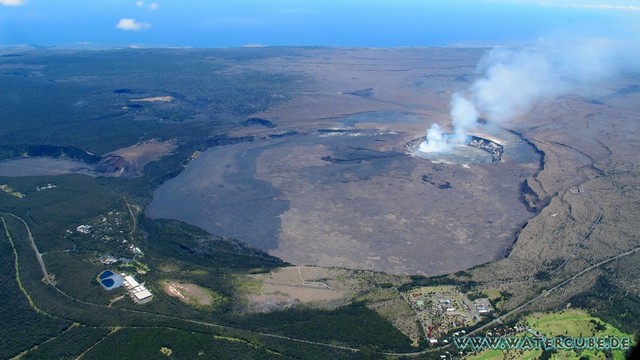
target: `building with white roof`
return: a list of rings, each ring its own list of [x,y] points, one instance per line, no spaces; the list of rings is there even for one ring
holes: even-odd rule
[[[142,304],[147,302],[151,300],[153,296],[151,292],[143,287],[142,288],[142,289],[138,291],[131,293],[132,297],[136,303]]]
[[[138,283],[133,277],[134,276],[122,274],[124,278],[123,284],[128,291],[131,297],[136,303],[141,304],[148,302],[152,299],[153,295],[149,290],[145,288],[145,286]]]

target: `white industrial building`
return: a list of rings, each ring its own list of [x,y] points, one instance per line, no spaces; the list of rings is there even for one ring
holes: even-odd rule
[[[122,274],[124,278],[124,282],[123,283],[124,287],[128,290],[131,297],[135,302],[139,304],[143,304],[148,302],[152,299],[153,295],[149,290],[145,288],[145,286],[140,284],[130,275]]]

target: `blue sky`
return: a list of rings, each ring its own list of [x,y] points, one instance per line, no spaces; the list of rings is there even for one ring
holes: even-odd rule
[[[456,44],[478,44],[520,43],[558,35],[596,36],[635,39],[640,35],[640,0],[615,1],[579,0],[529,1],[523,0],[297,0],[0,0],[0,45],[27,44],[73,46],[79,44],[91,44],[101,46],[120,46],[124,45],[218,47],[240,46],[252,44],[271,45],[306,45],[394,47],[399,46],[436,46]]]

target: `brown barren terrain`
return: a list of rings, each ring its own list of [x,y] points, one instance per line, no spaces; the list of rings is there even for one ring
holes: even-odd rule
[[[209,149],[191,163],[181,175],[159,188],[149,211],[152,216],[177,218],[200,226],[214,233],[235,237],[295,264],[343,267],[429,275],[450,273],[497,260],[472,272],[474,281],[507,286],[526,299],[528,292],[541,290],[531,285],[535,274],[542,270],[562,279],[590,264],[638,246],[634,218],[638,218],[638,136],[637,105],[640,101],[637,75],[614,76],[590,88],[588,94],[569,94],[535,103],[532,109],[499,126],[516,132],[540,151],[544,163],[505,160],[494,164],[439,164],[409,156],[404,144],[423,135],[433,121],[449,128],[449,103],[453,92],[466,90],[478,77],[476,65],[487,48],[339,49],[307,49],[305,57],[271,57],[243,64],[246,69],[270,69],[303,74],[309,78],[304,90],[289,94],[288,102],[250,116],[270,121],[274,127],[247,126],[233,131],[232,136],[255,136],[257,141]],[[488,125],[482,132],[499,144],[506,139],[492,131],[492,119],[487,119]],[[581,279],[585,287],[596,277],[589,275]],[[272,138],[268,137],[294,131],[290,137]],[[629,288],[639,289],[636,280],[630,280]]]
[[[178,298],[182,302],[192,305],[201,306],[208,306],[212,304],[213,297],[209,291],[197,285],[170,281],[166,281],[163,286],[163,291],[169,296]]]

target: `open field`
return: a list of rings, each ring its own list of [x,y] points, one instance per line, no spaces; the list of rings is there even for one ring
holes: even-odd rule
[[[348,272],[342,270],[331,270],[325,268],[302,266],[281,268],[266,274],[251,275],[252,279],[259,282],[259,291],[248,294],[248,307],[254,311],[263,311],[286,307],[297,304],[314,304],[318,307],[327,307],[332,308],[345,303],[350,299],[350,293],[353,289],[353,283],[351,288],[345,283],[339,283],[335,279],[340,276],[344,277]]]
[[[531,337],[534,333],[546,337],[591,337],[598,338],[613,337],[621,339],[628,338],[631,346],[635,346],[635,340],[631,334],[625,333],[596,317],[591,316],[583,310],[568,309],[557,312],[541,313],[533,313],[521,321],[529,327],[528,333],[517,335],[520,337],[524,336]],[[583,357],[594,359],[602,359],[611,358],[621,360],[625,359],[626,350],[611,350],[581,349],[579,350],[557,350],[552,353],[558,358],[573,359]],[[543,350],[510,350],[506,351],[494,349],[492,350],[485,350],[468,358],[473,360],[490,359],[501,359],[514,357],[520,359],[534,359],[542,355]]]
[[[366,303],[368,307],[390,322],[400,331],[412,339],[416,343],[425,336],[416,324],[416,313],[410,305],[394,287],[407,280],[401,277],[396,277],[380,273],[355,271],[346,269],[329,268],[306,266],[294,266],[275,269],[269,273],[250,275],[251,282],[255,285],[245,292],[247,312],[267,312],[293,308],[335,309],[355,301]]]
[[[542,313],[535,313],[530,315],[525,318],[524,322],[544,335],[549,336],[567,335],[576,337],[581,336],[603,336],[630,337],[633,339],[631,334],[627,334],[609,324],[605,324],[601,319],[590,315],[583,310],[577,309],[568,309],[560,312]]]
[[[193,306],[208,306],[215,307],[218,303],[223,301],[223,298],[219,295],[205,288],[199,286],[195,284],[183,283],[172,281],[165,281],[162,290],[170,296],[178,298],[181,301]]]

